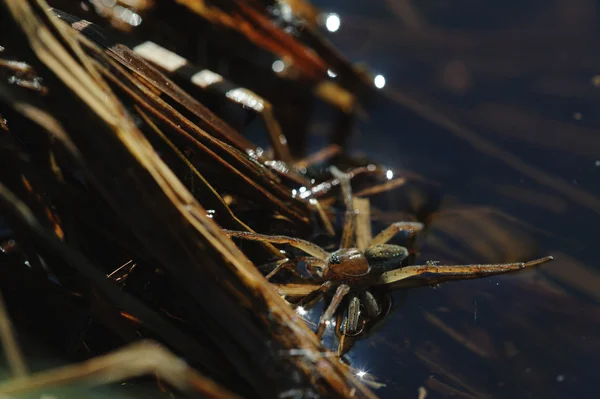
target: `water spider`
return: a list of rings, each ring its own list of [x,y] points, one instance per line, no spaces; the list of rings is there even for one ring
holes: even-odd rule
[[[292,245],[311,256],[279,261],[276,267],[266,276],[269,278],[291,263],[304,261],[308,270],[320,284],[281,284],[277,288],[281,295],[292,296],[306,295],[302,301],[303,305],[313,303],[326,293],[335,289],[335,293],[319,321],[316,333],[321,337],[344,298],[348,296],[348,314],[344,327],[344,334],[352,335],[359,332],[362,308],[370,319],[381,315],[381,308],[368,288],[375,286],[391,284],[409,278],[424,274],[463,279],[509,272],[540,264],[549,261],[553,257],[546,257],[524,263],[458,265],[440,265],[436,262],[428,262],[424,265],[402,266],[403,261],[408,257],[408,249],[402,246],[388,244],[389,240],[402,230],[412,235],[422,230],[423,224],[415,222],[395,222],[375,236],[371,237],[369,221],[363,219],[358,223],[360,213],[356,204],[364,200],[352,196],[349,176],[332,166],[331,173],[340,180],[346,212],[346,217],[342,233],[340,249],[330,253],[313,243],[301,239],[284,236],[273,236],[253,233],[224,230],[229,236],[250,240]]]

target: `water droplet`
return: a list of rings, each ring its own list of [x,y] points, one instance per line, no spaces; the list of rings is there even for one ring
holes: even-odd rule
[[[338,14],[332,13],[331,13],[327,16],[325,24],[328,31],[333,32],[334,32],[338,31],[341,25],[341,20]]]
[[[296,309],[296,311],[299,315],[304,316],[302,315],[306,315],[307,311],[302,306],[298,306]]]
[[[386,85],[386,80],[384,76],[380,74],[379,74],[375,76],[374,80],[374,84],[376,88],[381,89]]]
[[[283,71],[285,67],[285,66],[284,62],[280,60],[277,60],[273,62],[272,66],[272,70],[277,73],[279,73]]]

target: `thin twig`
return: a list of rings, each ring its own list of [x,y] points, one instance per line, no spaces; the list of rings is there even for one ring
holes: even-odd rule
[[[2,345],[12,372],[15,377],[25,377],[28,373],[25,360],[14,333],[9,315],[7,311],[1,291],[0,292],[0,336],[2,341]]]
[[[96,357],[82,363],[65,366],[37,373],[31,376],[13,379],[0,385],[0,394],[18,394],[83,381],[90,385],[101,385],[125,380],[149,374],[154,374],[182,392],[197,392],[209,398],[237,398],[239,397],[205,377],[189,366],[182,360],[163,347],[151,341],[141,341],[105,355]]]

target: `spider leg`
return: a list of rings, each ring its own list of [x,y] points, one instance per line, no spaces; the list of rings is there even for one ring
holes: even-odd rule
[[[340,248],[351,248],[353,245],[356,222],[357,217],[354,206],[349,175],[342,172],[334,166],[330,167],[332,175],[340,181],[344,203],[346,208],[345,221],[342,234]]]
[[[333,298],[326,310],[321,317],[319,323],[316,334],[319,339],[321,339],[325,330],[326,322],[331,320],[336,311],[344,297],[347,295],[350,290],[349,286],[345,284],[341,284],[337,289]]]
[[[371,292],[366,290],[361,293],[361,300],[365,308],[367,315],[371,318],[375,318],[380,315],[382,311],[380,306],[375,298]]]
[[[316,270],[325,268],[326,263],[319,259],[314,257],[296,257],[298,258],[291,259],[287,258],[280,260],[264,265],[258,267],[260,271],[271,269],[269,273],[264,277],[268,280],[280,271],[285,268],[291,268],[294,275],[300,278],[303,276],[295,269],[290,267],[300,262],[305,262],[307,270],[313,275],[317,276],[321,274]]]
[[[27,377],[19,377],[0,384],[0,395],[15,395],[39,390],[50,387],[68,384],[74,381],[85,381],[91,385],[101,385],[149,374],[155,374],[183,392],[196,392],[205,397],[216,398],[237,398],[237,396],[203,376],[169,351],[155,343],[150,341],[140,341],[105,355],[99,356],[78,364],[65,366],[37,373]]]
[[[289,258],[285,258],[276,261],[272,263],[258,267],[261,269],[274,266],[273,269],[264,277],[268,280],[271,278],[281,270],[289,265],[290,265],[291,262]]]
[[[323,269],[326,265],[326,263],[318,258],[312,257],[300,257],[292,259],[286,258],[264,265],[258,267],[260,271],[271,269],[269,273],[264,277],[269,280],[280,271],[285,268],[291,268],[289,267],[296,264],[299,262],[305,262],[307,270],[313,275],[319,275],[316,269]],[[297,270],[293,269],[292,271],[297,277],[302,277]]]
[[[306,263],[306,268],[309,273],[314,276],[322,276],[322,270],[327,267],[327,262],[321,260],[321,259],[314,257],[301,257],[299,258],[295,258],[299,260]]]
[[[417,222],[395,222],[388,227],[382,231],[372,239],[369,245],[370,246],[387,243],[394,236],[401,231],[410,231],[411,236],[420,231],[424,228],[424,224]]]
[[[266,235],[257,233],[249,232],[236,231],[223,229],[222,231],[230,237],[235,237],[247,240],[284,244],[288,244],[297,248],[325,262],[329,259],[330,254],[315,244],[301,239],[278,235],[276,236]]]
[[[309,308],[313,306],[316,302],[320,300],[324,294],[326,292],[330,289],[332,285],[332,281],[327,281],[322,284],[319,288],[313,291],[304,297],[301,301],[291,307],[296,308],[300,306],[305,308]]]
[[[338,344],[337,355],[340,359],[351,349],[355,342],[355,337],[359,334],[353,335],[349,334],[346,330],[347,319],[344,321],[341,314],[339,318],[338,318],[335,330],[336,335],[338,338]],[[358,333],[362,332],[362,330]]]
[[[343,319],[341,315],[338,315],[337,319],[336,320],[335,330],[334,330],[338,339],[338,344],[337,355],[340,359],[343,355],[346,342],[345,337],[346,339],[345,329],[345,327],[343,332],[341,329],[340,323],[344,322],[344,326],[347,323],[342,321]]]
[[[500,274],[535,266],[553,260],[552,256],[542,258],[523,263],[487,264],[457,265],[435,265],[431,264],[411,266],[401,268],[384,273],[377,278],[373,283],[377,285],[389,284],[412,277],[426,273],[437,275],[460,277],[465,279]]]
[[[283,296],[290,297],[303,297],[310,294],[321,287],[321,284],[297,284],[292,283],[288,284],[272,284],[278,294]]]
[[[347,319],[344,333],[348,332],[351,335],[355,333],[358,329],[360,317],[360,308],[361,302],[357,294],[353,292],[350,294],[350,298],[349,302]]]

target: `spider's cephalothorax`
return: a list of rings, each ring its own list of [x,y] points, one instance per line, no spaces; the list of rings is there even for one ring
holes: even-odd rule
[[[344,248],[336,251],[331,254],[322,272],[322,277],[327,280],[334,281],[352,281],[361,278],[369,273],[371,269],[368,261],[364,253],[355,248]]]
[[[391,284],[401,280],[427,273],[432,275],[468,278],[504,273],[543,263],[553,258],[547,257],[524,263],[492,264],[488,265],[440,265],[428,262],[424,265],[401,266],[408,256],[408,250],[404,247],[386,243],[400,231],[408,232],[411,236],[423,229],[423,224],[415,222],[398,222],[394,223],[374,237],[370,237],[370,229],[357,223],[357,212],[355,208],[348,176],[332,166],[331,172],[338,179],[341,186],[347,211],[339,250],[330,253],[313,243],[300,239],[284,236],[272,236],[253,233],[224,230],[230,236],[253,240],[292,245],[311,256],[279,261],[277,266],[266,278],[270,278],[282,268],[301,260],[305,262],[309,271],[321,285],[309,284],[283,284],[278,286],[278,291],[285,296],[298,296],[300,291],[304,297],[301,304],[313,303],[327,292],[335,288],[335,292],[329,304],[320,319],[316,334],[321,337],[330,321],[344,298],[348,297],[348,313],[344,328],[344,334],[356,334],[359,330],[361,313],[373,319],[382,313],[380,305],[369,290],[370,286]],[[369,224],[369,220],[361,222]]]

